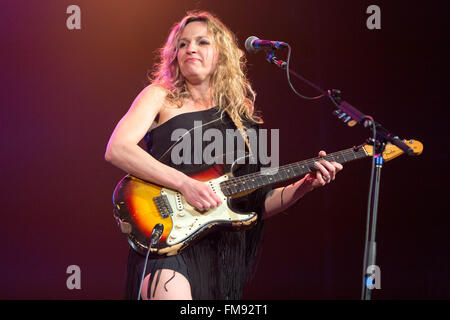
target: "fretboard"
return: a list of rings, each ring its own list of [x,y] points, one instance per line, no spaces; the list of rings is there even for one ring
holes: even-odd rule
[[[310,172],[318,170],[314,163],[324,159],[328,161],[333,161],[341,164],[369,156],[363,147],[352,148],[329,154],[324,157],[319,157],[301,161],[279,167],[280,168],[268,168],[263,171],[232,178],[222,182],[219,184],[224,195],[228,197],[239,193],[260,188],[269,185],[300,177]]]

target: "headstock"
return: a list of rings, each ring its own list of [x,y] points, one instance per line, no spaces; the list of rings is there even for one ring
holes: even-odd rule
[[[383,153],[383,157],[384,161],[389,161],[403,154],[404,152],[396,146],[391,144],[392,143],[387,143],[385,147],[385,149]],[[409,146],[413,151],[414,156],[415,155],[419,155],[422,153],[423,149],[423,144],[420,142],[416,140],[403,140],[403,142]],[[369,156],[373,156],[373,146],[374,145],[366,144],[362,146],[365,150]]]

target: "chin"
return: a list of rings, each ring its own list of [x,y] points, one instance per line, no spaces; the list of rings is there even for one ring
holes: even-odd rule
[[[195,74],[191,74],[187,73],[189,74],[183,74],[183,75],[187,82],[188,82],[191,84],[199,84],[203,82],[208,78],[206,77],[201,75]]]

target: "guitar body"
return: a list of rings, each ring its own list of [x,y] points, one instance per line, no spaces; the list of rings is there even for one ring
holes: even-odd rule
[[[222,204],[218,207],[205,211],[200,211],[189,204],[179,192],[153,184],[130,175],[125,176],[117,185],[114,191],[113,197],[114,215],[123,233],[127,234],[128,241],[134,250],[142,254],[147,253],[150,236],[155,225],[161,223],[164,227],[162,235],[158,243],[151,248],[150,256],[156,257],[176,255],[189,245],[217,228],[225,228],[239,230],[250,228],[257,220],[257,213],[244,213],[232,210],[233,205],[231,197],[225,197],[218,183],[228,180],[232,175],[227,174],[220,176],[221,168],[217,166],[190,177],[207,183],[222,200]]]

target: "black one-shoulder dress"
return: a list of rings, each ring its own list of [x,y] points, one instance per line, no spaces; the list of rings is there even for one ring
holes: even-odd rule
[[[263,224],[261,217],[264,202],[266,195],[273,188],[269,186],[256,190],[247,197],[236,206],[244,212],[257,212],[259,217],[258,223],[250,229],[245,231],[235,231],[217,230],[201,239],[175,256],[148,260],[146,274],[151,273],[150,283],[156,280],[156,286],[166,284],[159,283],[158,270],[167,269],[176,271],[184,275],[189,280],[193,299],[241,299],[244,283],[251,275],[257,255]],[[185,113],[176,116],[149,131],[144,138],[148,152],[156,159],[165,164],[190,175],[202,172],[216,164],[204,160],[202,152],[214,139],[205,137],[209,129],[221,131],[222,136],[223,154],[210,153],[216,159],[222,159],[222,174],[230,172],[231,164],[227,159],[237,159],[244,151],[249,152],[240,133],[234,135],[234,149],[230,151],[231,132],[239,132],[227,113],[219,111],[218,106],[210,109]],[[136,299],[139,291],[139,285],[145,258],[130,247],[128,259],[126,285],[126,299]],[[261,165],[258,159],[257,163],[246,164],[239,169],[237,175],[260,171]],[[191,142],[192,149],[189,160],[180,153],[180,143],[186,143]],[[254,130],[258,134],[259,124],[244,122],[246,128]],[[149,286],[148,296],[154,295]],[[175,159],[173,153],[176,149],[177,153]],[[253,151],[252,139],[249,139]],[[180,162],[180,157],[185,160]]]

